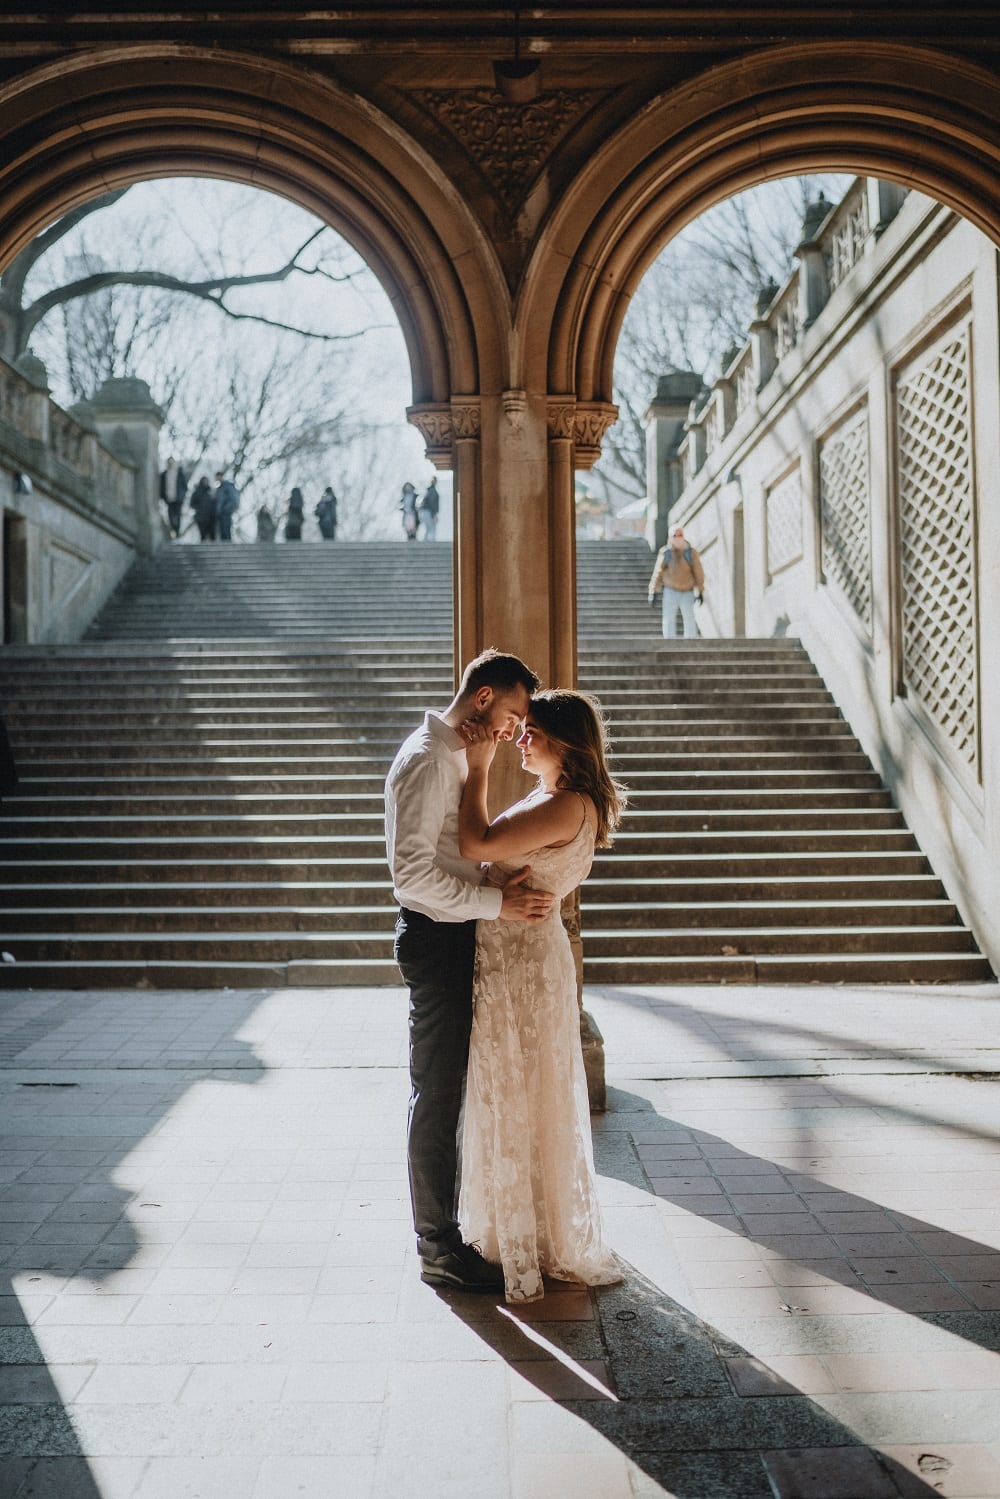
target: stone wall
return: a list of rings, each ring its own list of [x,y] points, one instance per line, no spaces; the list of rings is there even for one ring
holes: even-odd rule
[[[702,628],[705,634],[800,634],[857,735],[893,790],[926,852],[996,967],[1000,967],[1000,680],[986,669],[985,643],[1000,638],[1000,520],[994,475],[1000,470],[997,412],[1000,383],[997,250],[976,229],[940,204],[860,179],[799,250],[800,265],[786,284],[765,298],[747,341],[701,404],[694,405],[672,459],[685,480],[671,511],[703,553],[707,579]]]
[[[14,366],[0,359],[0,492],[4,643],[57,643],[77,640],[139,551],[151,551],[163,536],[156,503],[157,474],[156,445],[161,417],[143,381],[108,381],[91,401],[67,413],[50,399],[43,365],[28,354]]]

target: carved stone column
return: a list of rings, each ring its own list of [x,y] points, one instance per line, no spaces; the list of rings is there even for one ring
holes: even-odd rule
[[[481,476],[481,407],[477,398],[457,396],[452,403],[454,522],[453,562],[455,619],[454,642],[456,683],[466,662],[477,654],[485,645],[482,603],[482,584],[483,550]]]
[[[600,453],[600,441],[618,413],[615,407],[594,403],[576,403],[570,396],[551,396],[548,401],[547,418],[549,461],[549,484],[552,657],[559,668],[553,679],[558,685],[573,686],[577,682],[576,622],[575,469],[591,467]],[[561,915],[572,948],[577,976],[581,1039],[591,1110],[598,1113],[606,1108],[605,1057],[603,1039],[593,1017],[582,1008],[583,982],[582,928],[580,890],[574,890],[562,902]]]
[[[450,402],[414,406],[407,414],[426,439],[429,459],[438,467],[454,469],[455,515],[455,672],[488,645],[520,654],[536,670],[546,685],[576,686],[576,577],[574,471],[591,466],[600,454],[600,443],[618,412],[609,403],[577,403],[572,396],[547,396],[513,388],[489,395],[454,395]],[[491,810],[509,804],[528,789],[516,752],[502,745],[491,781]],[[592,1107],[605,1107],[603,1044],[593,1020],[581,1012],[581,1029]],[[574,949],[582,989],[579,898],[576,893],[564,903],[563,915]]]

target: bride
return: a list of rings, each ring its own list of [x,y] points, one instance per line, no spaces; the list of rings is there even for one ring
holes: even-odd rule
[[[622,1279],[615,1258],[603,1246],[595,1181],[587,1088],[580,1042],[576,970],[557,904],[543,923],[480,922],[477,927],[473,1022],[465,1109],[459,1214],[465,1240],[478,1242],[486,1258],[502,1264],[507,1302],[532,1302],[544,1294],[542,1276],[597,1286]],[[579,692],[551,690],[534,695],[518,741],[523,768],[539,778],[531,794],[490,821],[487,809],[488,776],[498,743],[487,728],[471,720],[464,725],[468,773],[458,817],[461,854],[491,863],[489,878],[499,884],[511,870],[531,864],[530,883],[564,898],[588,875],[596,846],[607,846],[625,806],[624,791],[609,775],[605,725],[595,702]]]

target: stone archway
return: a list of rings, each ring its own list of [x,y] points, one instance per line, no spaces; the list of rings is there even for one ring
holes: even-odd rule
[[[334,227],[360,253],[384,286],[400,323],[410,360],[413,399],[407,415],[422,433],[435,466],[455,468],[458,509],[466,518],[456,561],[457,647],[490,632],[478,597],[479,555],[481,391],[506,388],[507,293],[488,239],[447,178],[420,147],[370,105],[303,68],[235,53],[223,55],[173,47],[116,50],[41,69],[0,90],[7,163],[0,171],[0,266],[63,212],[94,195],[156,176],[216,176],[246,183],[292,199]]]
[[[746,52],[650,97],[629,112],[596,101],[587,126],[596,145],[573,171],[509,208],[514,229],[501,255],[470,185],[469,162],[454,140],[438,166],[403,105],[395,118],[384,90],[375,102],[295,60],[195,45],[138,43],[65,55],[0,87],[4,165],[0,172],[0,264],[60,213],[91,195],[147,176],[182,172],[224,175],[289,195],[333,225],[360,251],[387,288],[407,340],[413,380],[412,415],[436,464],[456,469],[456,652],[463,658],[490,642],[523,652],[549,681],[576,679],[573,471],[594,461],[611,420],[613,348],[632,293],[648,264],[671,235],[713,202],[769,176],[833,166],[893,178],[939,196],[1000,241],[993,169],[1000,155],[1000,82],[970,62],[923,46],[817,42]]]
[[[687,85],[662,95],[654,106],[634,118],[596,154],[558,206],[525,273],[515,318],[525,331],[526,363],[545,363],[547,388],[572,391],[578,402],[595,406],[610,402],[615,345],[630,299],[651,262],[673,235],[718,201],[771,178],[825,170],[847,171],[898,182],[945,202],[1000,244],[1000,209],[994,185],[1000,157],[1000,80],[969,62],[924,47],[820,43],[776,48],[712,68]],[[557,283],[551,274],[550,259],[567,267]],[[532,330],[548,328],[547,342],[531,341]]]

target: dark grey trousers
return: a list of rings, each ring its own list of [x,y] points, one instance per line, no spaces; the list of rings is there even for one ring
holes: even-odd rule
[[[408,1126],[408,1167],[413,1218],[420,1254],[429,1259],[446,1252],[460,1241],[457,1206],[460,1164],[458,1131],[466,1077],[472,1017],[472,995],[476,922],[440,923],[402,907],[396,922],[395,956],[405,983],[410,988],[409,1039],[411,1090]]]

